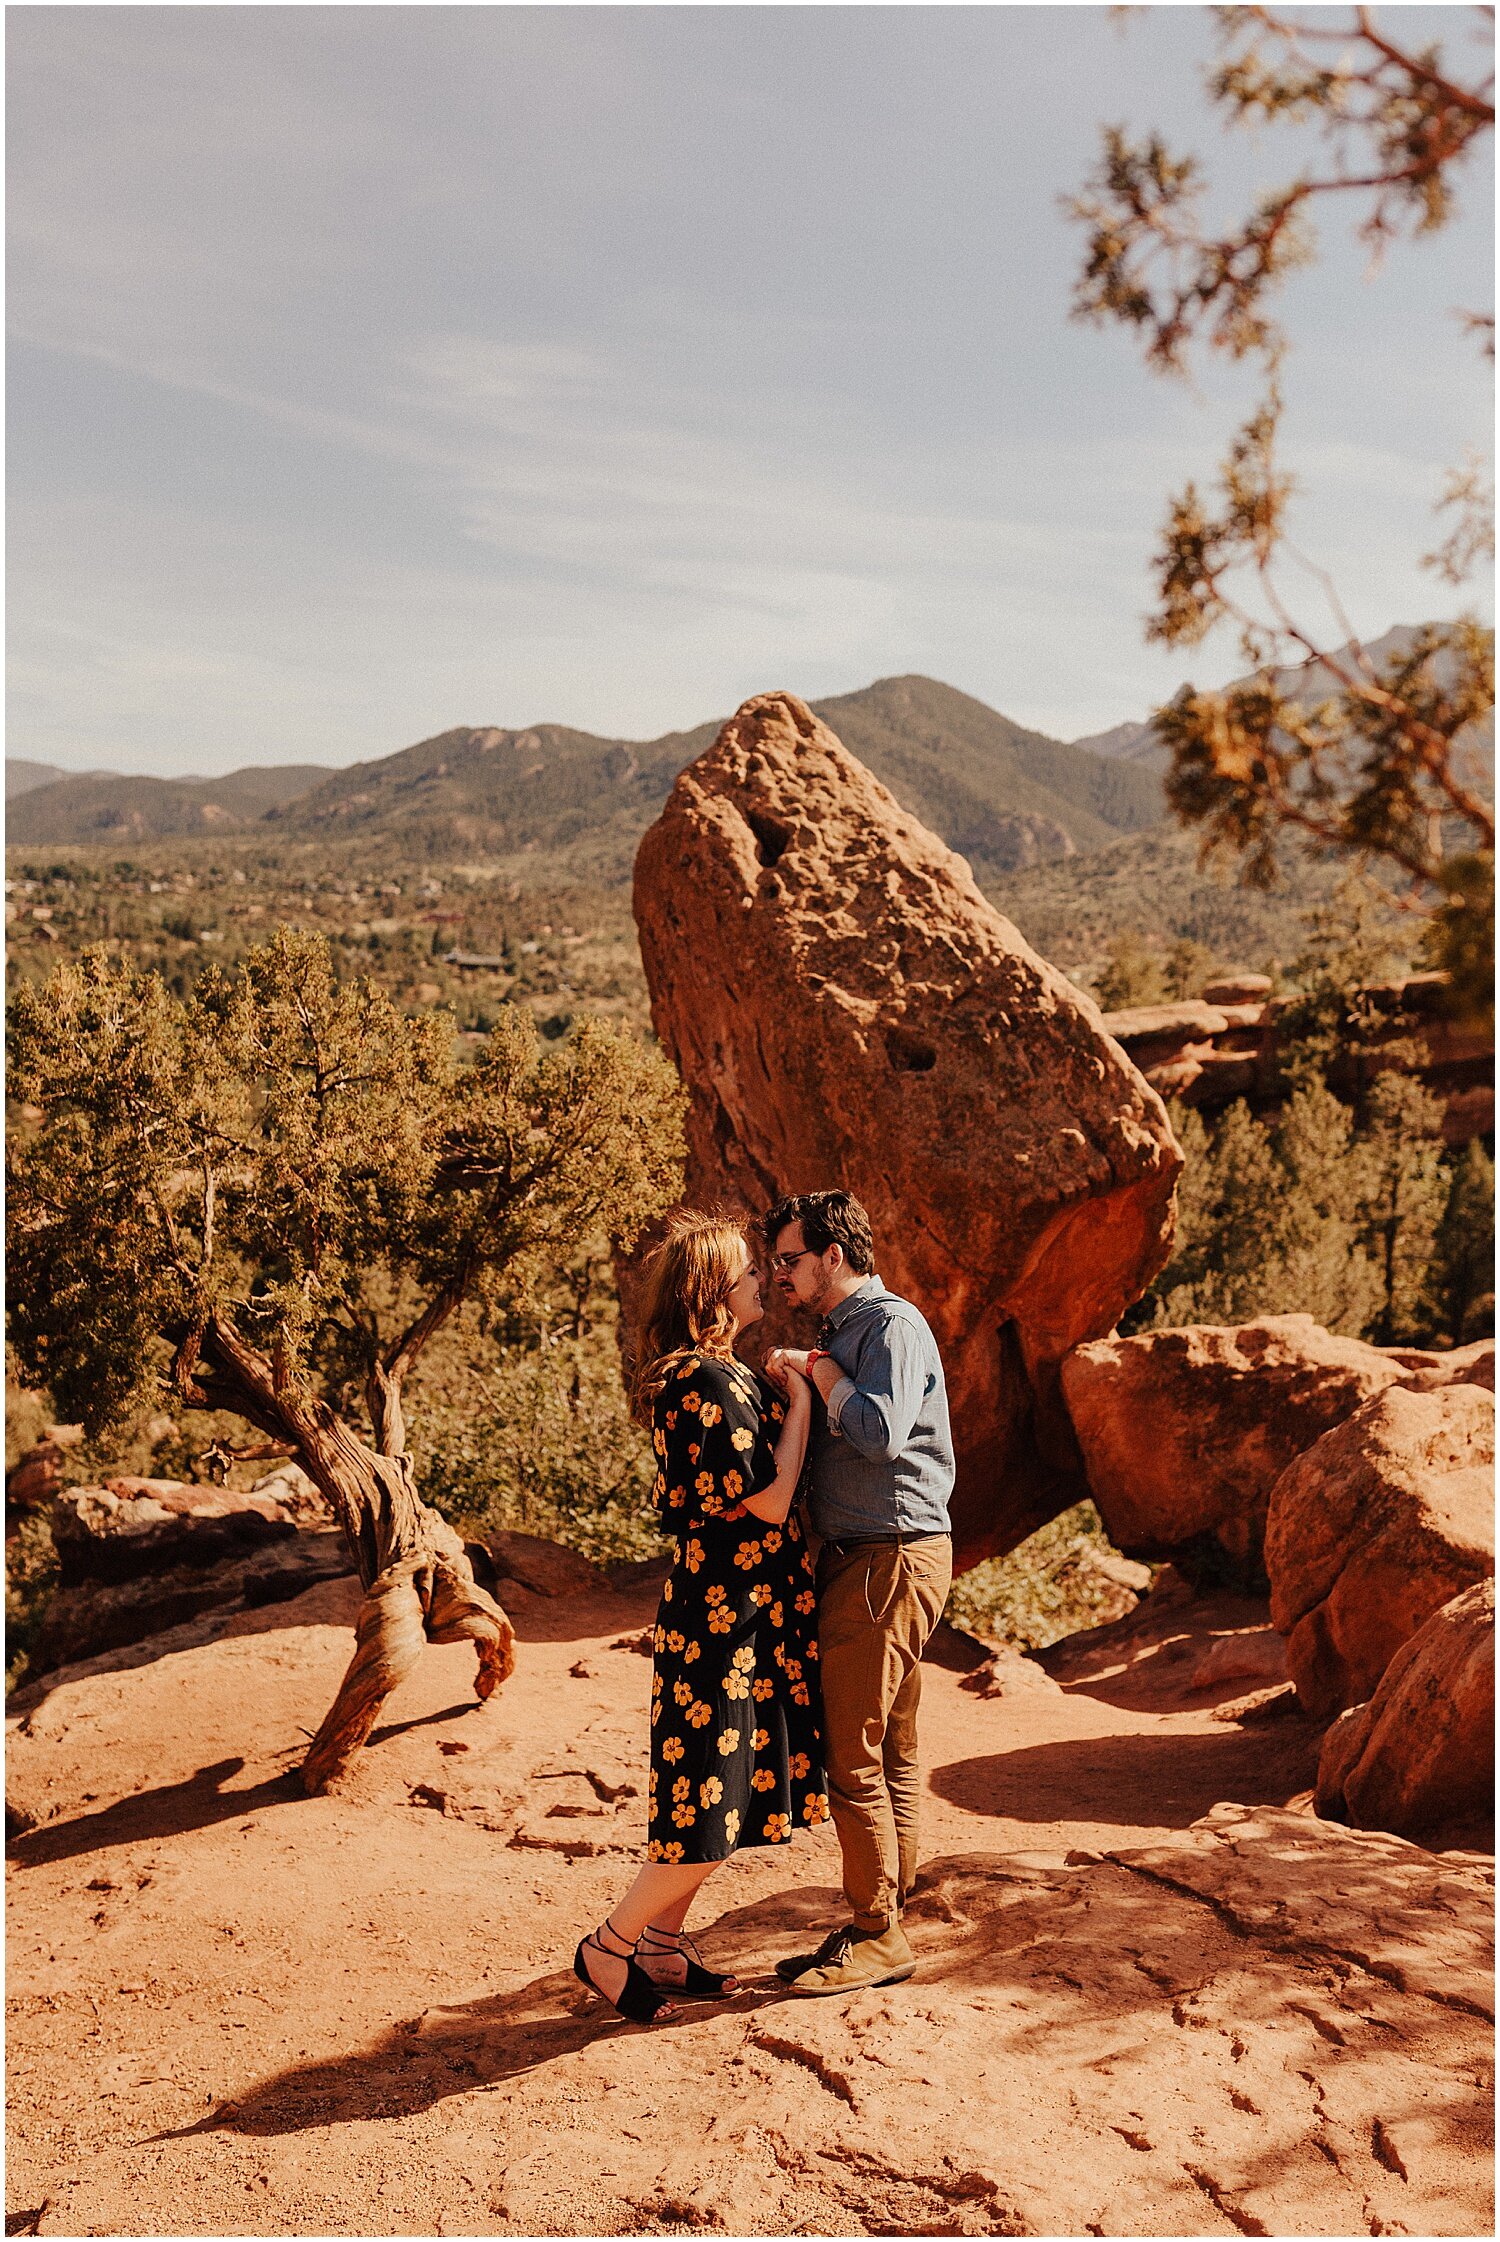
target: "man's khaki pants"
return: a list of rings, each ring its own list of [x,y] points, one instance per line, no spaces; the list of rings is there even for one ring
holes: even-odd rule
[[[916,1734],[923,1648],[944,1607],[951,1581],[952,1545],[946,1534],[901,1542],[825,1543],[818,1558],[818,1630],[829,1800],[843,1855],[844,1890],[854,1921],[862,1931],[879,1934],[895,1922],[916,1874],[920,1785]]]

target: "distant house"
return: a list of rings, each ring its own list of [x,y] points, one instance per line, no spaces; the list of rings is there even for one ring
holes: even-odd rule
[[[445,954],[443,962],[461,971],[503,971],[509,969],[509,960],[501,955],[487,955],[464,952],[456,948]]]

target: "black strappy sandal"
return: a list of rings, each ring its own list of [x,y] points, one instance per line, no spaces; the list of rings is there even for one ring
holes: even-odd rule
[[[694,1941],[685,1933],[662,1932],[649,1923],[638,1946],[649,1957],[652,1952],[663,1954],[683,1954],[687,1972],[681,1985],[673,1982],[666,1989],[671,1993],[679,1993],[690,1999],[715,2000],[732,1997],[740,1989],[735,1973],[717,1973],[704,1966]]]
[[[580,1941],[574,1956],[574,1971],[580,1982],[625,2020],[647,2026],[662,2012],[671,2008],[670,1996],[657,1986],[636,1960],[634,1946],[627,1945],[623,1953],[610,1949],[591,1934]],[[626,1978],[618,1999],[611,1999],[593,1979],[585,1962],[585,1950],[591,1947],[607,1957],[626,1962]],[[599,1928],[620,1936],[607,1917]]]

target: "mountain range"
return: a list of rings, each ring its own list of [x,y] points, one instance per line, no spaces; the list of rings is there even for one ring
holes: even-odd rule
[[[168,837],[252,832],[301,841],[383,835],[427,857],[471,855],[542,863],[571,877],[609,882],[628,877],[639,837],[658,812],[676,776],[716,736],[718,720],[645,742],[608,738],[549,723],[521,729],[455,727],[391,755],[335,770],[313,765],[250,766],[216,780],[62,773],[42,763],[7,760],[7,830],[11,842],[123,844]],[[1067,743],[1025,728],[975,698],[929,678],[909,674],[810,705],[909,810],[969,859],[982,881],[1094,850],[1161,824],[1166,751],[1149,719]],[[1378,661],[1408,645],[1417,626],[1398,626],[1367,649]],[[1310,678],[1319,696],[1329,688],[1314,669]]]
[[[396,834],[423,854],[481,852],[488,856],[565,856],[576,875],[610,880],[627,875],[640,835],[658,812],[678,772],[712,741],[716,721],[646,743],[604,738],[561,726],[453,728],[389,756],[335,771],[309,766],[252,767],[216,781],[134,778],[102,774],[54,777],[10,798],[6,822],[12,843],[125,843],[160,837],[255,830],[300,838]],[[956,689],[922,677],[899,677],[811,705],[908,808],[988,874],[1092,849],[1157,822],[1163,813],[1157,776],[1028,730]]]

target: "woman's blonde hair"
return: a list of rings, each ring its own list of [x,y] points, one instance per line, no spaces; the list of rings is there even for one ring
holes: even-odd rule
[[[694,1352],[726,1359],[731,1355],[736,1324],[727,1297],[743,1271],[741,1257],[749,1251],[744,1225],[725,1210],[680,1210],[669,1218],[666,1233],[645,1261],[646,1286],[637,1326],[631,1389],[631,1409],[639,1421],[649,1421],[653,1404],[677,1363]]]

